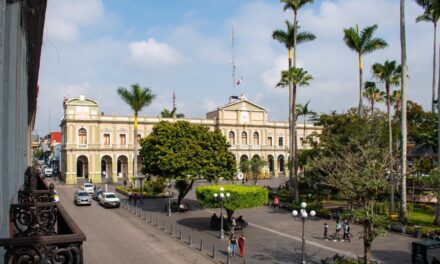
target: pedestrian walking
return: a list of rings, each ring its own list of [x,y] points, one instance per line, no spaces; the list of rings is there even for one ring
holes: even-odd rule
[[[340,236],[340,232],[339,234],[341,227],[341,226],[339,222],[339,220],[336,220],[335,234],[333,242],[334,241],[335,241],[339,240]]]
[[[344,231],[344,235],[343,239],[348,241],[351,242],[350,236],[349,234],[350,230],[350,226],[348,220],[345,220],[344,223],[344,227],[343,225]]]
[[[229,242],[230,256],[235,256],[236,249],[237,245],[237,240],[235,235],[233,234],[231,234],[230,237]]]
[[[240,255],[240,257],[244,257],[245,255],[245,239],[246,239],[244,234],[241,234],[241,235],[238,240],[238,244]]]
[[[328,229],[329,227],[327,223],[325,223],[324,226],[324,240],[326,240],[327,242],[328,238]]]
[[[278,208],[279,206],[279,200],[278,196],[275,196],[273,201],[273,205],[274,209]]]
[[[235,217],[232,217],[231,224],[231,233],[234,234],[236,226],[236,222]]]
[[[127,180],[125,178],[123,181],[124,188],[126,188],[127,184]]]

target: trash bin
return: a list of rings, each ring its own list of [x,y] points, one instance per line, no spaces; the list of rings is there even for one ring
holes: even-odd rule
[[[422,238],[422,230],[420,226],[415,226],[415,237],[418,239]]]

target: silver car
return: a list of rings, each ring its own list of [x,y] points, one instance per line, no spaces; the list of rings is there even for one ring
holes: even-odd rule
[[[88,192],[84,191],[76,191],[74,195],[74,201],[75,205],[91,205],[92,203],[92,199],[89,194]]]

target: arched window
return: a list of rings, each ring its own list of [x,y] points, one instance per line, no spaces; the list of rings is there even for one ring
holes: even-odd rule
[[[85,145],[86,143],[87,145],[87,133],[86,129],[82,128],[80,130],[79,128],[78,134],[79,140],[79,144]]]
[[[255,145],[259,145],[259,134],[258,132],[254,132],[253,137],[253,144]]]
[[[246,145],[248,144],[247,141],[247,133],[243,131],[241,135],[241,141],[242,145]]]
[[[229,144],[232,145],[230,146],[235,145],[235,133],[232,131],[230,131],[228,136]]]

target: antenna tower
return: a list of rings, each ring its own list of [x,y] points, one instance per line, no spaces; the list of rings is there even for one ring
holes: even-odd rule
[[[235,61],[235,40],[234,29],[234,25],[232,25],[231,28],[231,58],[232,70],[232,74],[233,88],[236,88],[236,83],[235,72],[236,68]]]
[[[176,98],[175,91],[173,91],[173,110],[176,109]]]

